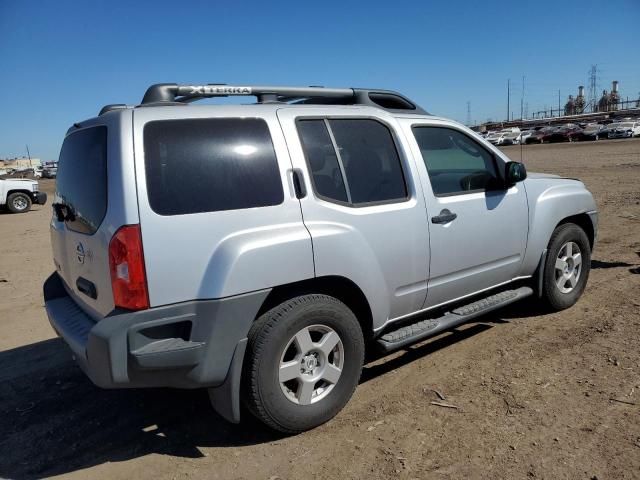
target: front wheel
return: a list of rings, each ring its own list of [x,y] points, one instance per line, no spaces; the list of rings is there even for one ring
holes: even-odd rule
[[[590,243],[584,230],[574,223],[566,223],[556,228],[549,243],[547,257],[545,264],[542,297],[553,310],[559,311],[570,307],[575,304],[582,294],[586,286],[590,270],[591,254]]]
[[[359,381],[364,358],[364,340],[360,324],[351,310],[339,300],[326,295],[312,294],[297,297],[285,302],[270,310],[257,319],[248,334],[248,348],[243,377],[244,401],[249,410],[264,423],[275,430],[287,433],[298,433],[318,426],[334,417],[346,404],[352,395]]]
[[[21,192],[17,192],[12,194],[8,196],[7,201],[7,207],[11,213],[23,213],[28,211],[31,209],[32,203],[31,198],[26,194]]]

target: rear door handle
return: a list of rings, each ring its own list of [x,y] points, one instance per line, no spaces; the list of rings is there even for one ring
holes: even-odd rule
[[[443,209],[438,215],[431,218],[432,223],[437,224],[443,224],[448,223],[456,219],[457,218],[457,214],[451,212],[447,209]]]
[[[303,199],[306,195],[306,190],[303,177],[302,171],[298,168],[294,168],[292,172],[294,189],[295,193],[297,199]]]

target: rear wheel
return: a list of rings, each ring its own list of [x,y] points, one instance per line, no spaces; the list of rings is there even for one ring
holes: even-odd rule
[[[364,357],[364,341],[362,331],[356,318],[349,308],[337,299],[324,295],[313,294],[297,297],[281,304],[262,315],[253,325],[248,336],[248,349],[243,378],[245,403],[253,414],[272,429],[287,433],[296,433],[313,428],[331,419],[341,410],[351,397],[359,381]]]
[[[31,209],[32,203],[31,198],[26,194],[21,192],[17,192],[9,195],[7,199],[7,207],[11,213],[23,213],[28,211]]]
[[[547,258],[545,264],[543,283],[543,298],[552,309],[557,311],[565,309],[575,304],[585,289],[590,270],[591,252],[590,244],[586,234],[577,224],[567,223],[556,228],[549,243]]]

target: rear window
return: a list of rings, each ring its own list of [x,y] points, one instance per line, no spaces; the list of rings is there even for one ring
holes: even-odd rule
[[[85,129],[72,133],[64,140],[60,154],[57,172],[56,185],[56,203],[67,206],[72,215],[67,215],[66,226],[71,230],[87,234],[95,233],[103,220],[107,209],[107,128],[102,126]]]
[[[195,119],[156,121],[148,123],[144,129],[144,142],[147,190],[151,208],[160,215],[176,215],[271,206],[282,203],[284,195],[275,152],[267,124],[264,120],[248,118],[225,118],[221,119]]]

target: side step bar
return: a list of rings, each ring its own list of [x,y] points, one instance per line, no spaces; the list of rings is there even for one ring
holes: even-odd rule
[[[454,309],[437,318],[425,319],[386,333],[375,341],[383,352],[390,352],[425,339],[460,325],[482,315],[534,294],[533,288],[524,286],[517,289],[502,291],[460,307]]]

